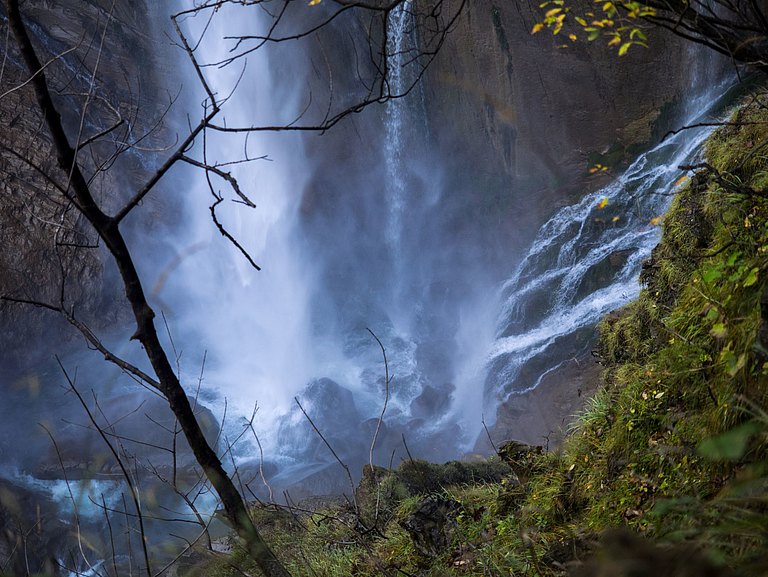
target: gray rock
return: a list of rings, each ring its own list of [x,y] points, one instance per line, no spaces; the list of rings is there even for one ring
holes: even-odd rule
[[[352,392],[329,378],[320,378],[310,382],[298,397],[305,410],[323,436],[341,458],[362,454],[366,443],[359,432],[360,414],[355,404]],[[295,406],[281,423],[277,433],[280,445],[290,449],[290,453],[306,463],[332,461],[333,457],[326,445],[299,408]]]

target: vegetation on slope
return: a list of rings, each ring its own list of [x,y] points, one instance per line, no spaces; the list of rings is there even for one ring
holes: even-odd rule
[[[548,454],[515,443],[505,446],[490,463],[433,465],[409,460],[394,471],[368,471],[357,494],[357,505],[327,506],[315,512],[258,507],[255,514],[269,520],[267,537],[295,575],[331,576],[366,575],[630,575],[657,573],[661,575],[758,575],[768,573],[768,461],[766,451],[768,388],[768,96],[755,97],[709,139],[704,162],[677,195],[664,221],[663,239],[644,268],[640,298],[602,321],[599,353],[605,368],[602,387],[575,421],[569,438],[557,452]],[[243,555],[236,551],[196,566],[204,575],[241,575]]]

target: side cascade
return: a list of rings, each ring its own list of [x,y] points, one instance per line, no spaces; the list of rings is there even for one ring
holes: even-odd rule
[[[546,375],[557,370],[569,360],[585,353],[593,343],[593,327],[603,316],[637,297],[640,290],[638,279],[642,264],[660,239],[662,218],[678,187],[686,179],[679,167],[692,162],[700,152],[702,144],[713,131],[713,127],[695,127],[675,133],[641,155],[619,176],[608,185],[584,197],[576,204],[559,209],[540,229],[532,244],[513,272],[500,288],[500,304],[495,341],[488,354],[484,404],[487,414],[494,414],[498,404],[535,389]],[[728,90],[721,85],[694,99],[703,104],[681,124],[693,125],[711,117],[720,108]]]

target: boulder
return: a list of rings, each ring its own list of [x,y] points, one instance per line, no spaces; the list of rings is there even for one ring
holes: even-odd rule
[[[92,412],[126,465],[131,466],[134,458],[144,465],[156,468],[164,476],[170,478],[174,461],[172,451],[175,447],[175,464],[178,469],[189,472],[198,465],[183,434],[178,428],[174,439],[175,420],[166,401],[156,395],[143,392],[123,393],[110,397],[106,395],[99,397],[98,408],[91,406]],[[65,473],[68,479],[95,478],[113,478],[123,476],[118,463],[108,446],[90,423],[83,409],[78,417],[69,417],[50,430],[56,445],[49,442],[35,463],[30,466],[35,477],[42,479],[63,479]],[[219,434],[218,421],[209,409],[197,403],[194,411],[208,442],[215,447]]]
[[[300,403],[314,424],[339,457],[343,459],[364,453],[366,445],[370,443],[370,439],[363,439],[359,432],[360,414],[357,408],[351,391],[328,378],[320,378],[310,382],[298,396]],[[295,406],[279,425],[277,434],[279,443],[286,451],[307,464],[314,462],[327,462],[334,459],[330,451],[298,406]]]

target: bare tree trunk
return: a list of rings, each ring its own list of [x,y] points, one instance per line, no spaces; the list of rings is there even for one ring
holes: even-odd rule
[[[69,177],[67,190],[70,199],[97,232],[117,264],[124,286],[127,299],[131,305],[137,328],[132,338],[141,342],[157,378],[157,387],[167,400],[185,435],[197,461],[220,497],[227,518],[243,541],[249,554],[268,577],[291,577],[289,573],[276,557],[259,533],[249,516],[245,502],[223,467],[215,451],[209,446],[195,417],[189,401],[159,340],[154,322],[155,313],[148,303],[130,252],[119,229],[119,220],[104,213],[95,202],[86,179],[77,162],[76,153],[64,130],[59,112],[54,105],[42,65],[36,54],[19,10],[18,0],[6,0],[9,24],[18,45],[22,57],[31,76],[38,107],[42,113],[56,151],[59,168]]]

